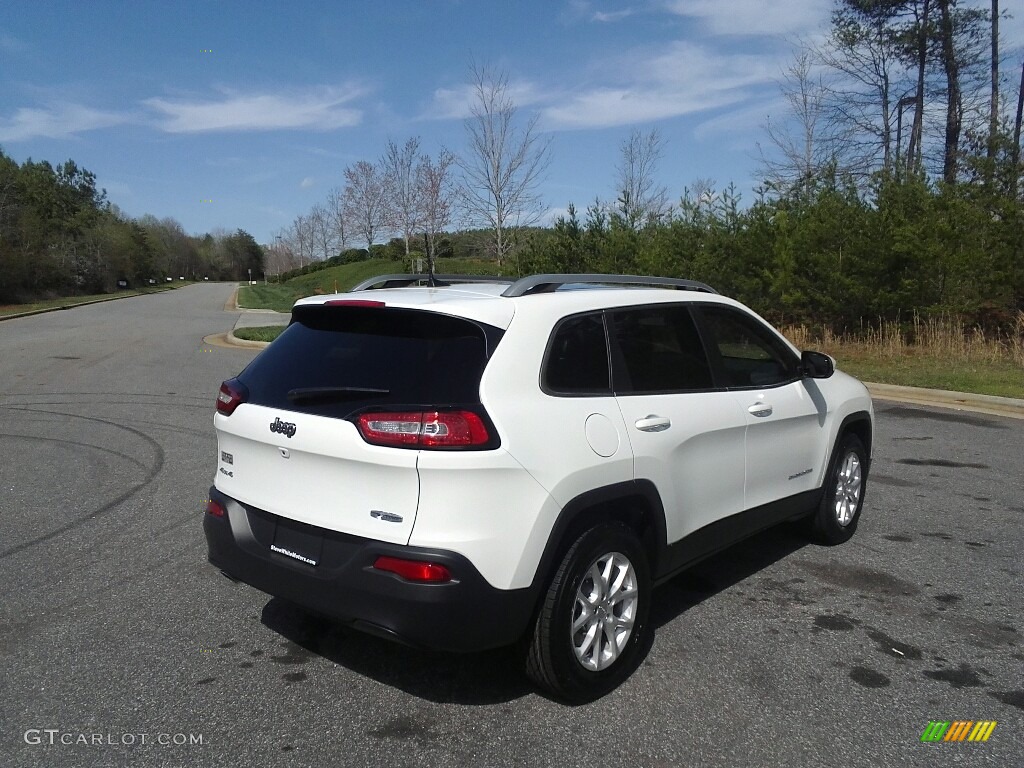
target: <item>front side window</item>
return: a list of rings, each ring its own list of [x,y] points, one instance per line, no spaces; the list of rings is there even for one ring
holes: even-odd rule
[[[704,305],[702,311],[704,324],[713,353],[717,353],[721,377],[725,386],[731,388],[761,388],[775,386],[796,379],[797,360],[791,351],[761,323],[754,318],[731,307],[721,307]]]
[[[686,306],[668,305],[630,308],[609,313],[615,365],[614,386],[617,395],[708,390],[714,386],[708,361],[690,310]]]

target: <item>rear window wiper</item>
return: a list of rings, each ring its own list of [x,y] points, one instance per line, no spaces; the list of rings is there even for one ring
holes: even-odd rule
[[[339,386],[335,387],[317,387],[299,388],[288,390],[287,399],[292,402],[319,400],[340,400],[383,397],[391,394],[389,389],[366,387]]]

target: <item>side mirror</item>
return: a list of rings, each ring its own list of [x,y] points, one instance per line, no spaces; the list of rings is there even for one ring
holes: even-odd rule
[[[835,367],[833,359],[829,356],[820,352],[810,351],[803,351],[801,357],[801,370],[802,376],[810,378],[828,378],[832,376],[835,371]]]

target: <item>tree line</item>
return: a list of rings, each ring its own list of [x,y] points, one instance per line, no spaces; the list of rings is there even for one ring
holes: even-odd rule
[[[1024,309],[1024,232],[1020,138],[1024,85],[999,54],[999,1],[983,7],[958,0],[836,0],[827,41],[798,45],[779,85],[789,113],[766,123],[754,200],[741,200],[734,187],[699,178],[675,198],[659,180],[666,139],[657,129],[635,129],[619,145],[609,199],[596,198],[581,212],[573,205],[549,227],[537,227],[544,210],[539,191],[552,149],[535,116],[521,115],[511,97],[507,73],[474,63],[469,69],[472,100],[461,152],[423,153],[418,138],[387,142],[379,158],[352,163],[340,173],[343,184],[273,237],[264,250],[269,275],[380,255],[404,259],[409,268],[442,255],[472,255],[494,260],[494,271],[515,274],[539,271],[645,272],[704,280],[775,318],[848,326],[923,312],[955,312],[994,328]],[[45,285],[47,268],[80,285],[117,262],[116,255],[143,241],[158,251],[131,263],[182,272],[199,263],[214,276],[244,277],[245,258],[256,259],[256,248],[231,250],[242,234],[190,238],[165,219],[126,220],[96,192],[93,176],[68,164],[57,169],[29,162],[11,172],[9,159],[0,169],[0,258],[18,258],[22,284]],[[45,205],[25,204],[35,186],[57,190]],[[16,217],[9,210],[10,177],[23,202]],[[99,248],[100,220],[115,233]]]
[[[480,231],[480,251],[501,266],[515,254],[523,232],[538,223],[546,209],[538,188],[550,159],[550,138],[539,132],[536,116],[522,120],[510,97],[508,73],[476,62],[470,65],[470,83],[473,96],[469,117],[464,122],[466,146],[461,155],[443,147],[434,157],[421,151],[419,137],[408,138],[402,145],[389,138],[379,159],[361,160],[343,169],[344,185],[331,190],[325,199],[276,234],[267,254],[273,274],[304,268],[312,262],[339,257],[343,261],[368,257],[378,243],[393,236],[402,244],[402,257],[410,267],[427,268],[439,254],[442,239],[452,227]]]
[[[29,159],[20,165],[0,150],[0,303],[18,303],[42,297],[111,292],[124,282],[134,288],[181,277],[192,279],[244,279],[252,271],[262,273],[263,251],[251,235],[243,230],[190,235],[172,218],[159,219],[149,214],[133,220],[107,200],[105,189],[99,188],[94,174],[69,160],[54,167],[48,162]]]
[[[954,313],[989,330],[1009,328],[1024,305],[1024,207],[1021,192],[1020,130],[1024,91],[1024,66],[1020,83],[1000,76],[998,0],[985,10],[952,0],[837,0],[826,43],[799,46],[779,85],[790,113],[764,126],[768,141],[760,166],[762,182],[751,205],[742,205],[735,188],[716,189],[713,180],[698,180],[672,205],[666,189],[654,182],[664,143],[656,130],[635,132],[621,144],[614,201],[595,200],[581,215],[573,205],[551,230],[533,237],[521,256],[524,271],[644,272],[704,280],[777,321],[807,322],[848,329],[882,320],[908,319],[915,313]]]

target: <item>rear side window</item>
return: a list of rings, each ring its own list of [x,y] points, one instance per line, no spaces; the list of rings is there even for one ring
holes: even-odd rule
[[[437,407],[479,404],[479,382],[490,351],[502,335],[499,329],[436,313],[401,309],[315,306],[296,309],[292,323],[273,345],[264,350],[238,377],[249,390],[249,403],[343,419],[360,410],[416,406]]]
[[[685,305],[661,305],[618,310],[608,313],[613,344],[614,382],[616,395],[707,390],[713,387],[712,377],[707,357],[691,313]]]
[[[566,318],[556,327],[549,344],[543,368],[542,387],[545,391],[553,394],[576,395],[607,395],[611,393],[607,345],[603,315],[598,312]]]

